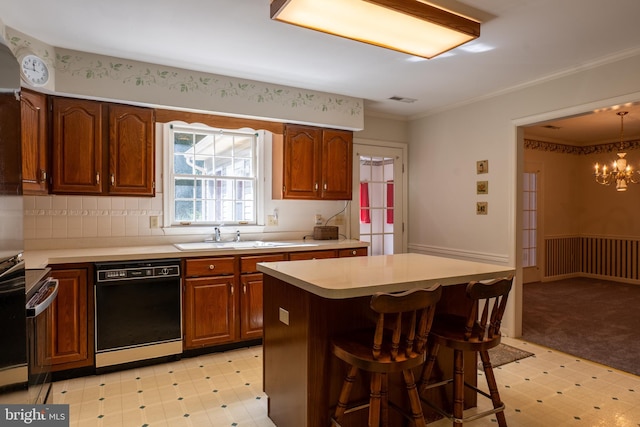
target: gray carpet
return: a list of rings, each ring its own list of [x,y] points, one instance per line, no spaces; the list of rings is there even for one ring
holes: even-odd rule
[[[531,283],[523,285],[523,339],[538,344],[640,376],[640,286],[594,279],[581,278],[542,283]]]
[[[515,361],[520,360],[533,355],[534,354],[502,343],[497,346],[489,350],[489,354],[492,367],[495,368]],[[478,370],[482,370],[482,363],[478,358]]]

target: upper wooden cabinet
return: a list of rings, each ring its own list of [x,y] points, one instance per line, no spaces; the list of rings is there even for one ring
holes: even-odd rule
[[[322,189],[321,189],[322,199],[337,200],[351,200],[352,196],[352,169],[353,133],[350,131],[324,129],[322,137],[321,174]]]
[[[154,178],[155,174],[155,159],[154,148],[155,142],[154,131],[155,127],[153,109],[109,104],[109,193],[119,195],[148,195],[153,196],[155,192]]]
[[[66,194],[102,194],[104,178],[103,171],[104,148],[103,113],[104,103],[92,101],[54,97],[52,103],[52,192]]]
[[[52,100],[52,192],[60,194],[109,194],[127,196],[151,196],[155,195],[154,113],[152,109],[84,100],[56,97]]]
[[[47,134],[47,98],[45,94],[22,89],[21,94],[22,172],[23,193],[27,195],[48,194],[48,152],[47,145],[48,141]]]
[[[352,156],[353,134],[349,131],[337,130],[298,125],[286,125],[283,139],[274,138],[273,160],[274,164],[274,181],[273,197],[289,199],[330,200],[350,200],[352,196]]]

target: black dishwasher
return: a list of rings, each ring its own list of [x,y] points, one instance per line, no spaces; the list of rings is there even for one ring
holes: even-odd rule
[[[161,260],[95,263],[96,275],[95,286],[96,362],[97,368],[148,360],[182,353],[182,333],[180,259],[165,259]]]

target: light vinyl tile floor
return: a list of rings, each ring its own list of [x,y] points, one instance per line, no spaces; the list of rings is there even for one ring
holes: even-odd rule
[[[182,427],[206,427],[210,426],[275,427],[267,416],[267,398],[262,389],[262,347],[257,346],[237,350],[200,356],[169,363],[99,375],[56,382],[53,386],[53,404],[70,404],[70,427]],[[509,427],[640,427],[640,377],[517,339],[503,338],[503,343],[532,352],[533,356],[494,369],[501,396],[506,405],[506,416]],[[497,427],[495,417],[491,416],[465,424],[473,427]],[[441,420],[428,425],[434,427],[451,426],[451,421]],[[480,372],[478,382],[481,388],[486,389],[486,381]],[[481,397],[479,410],[487,406]]]

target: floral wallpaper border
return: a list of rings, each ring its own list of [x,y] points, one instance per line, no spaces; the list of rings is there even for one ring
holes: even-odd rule
[[[272,85],[267,83],[224,76],[122,59],[51,47],[17,31],[7,27],[6,32],[9,45],[16,56],[30,51],[43,57],[52,67],[58,76],[67,75],[77,79],[115,83],[131,88],[134,94],[135,89],[150,88],[157,88],[173,94],[191,95],[200,95],[226,101],[232,100],[254,104],[277,105],[291,110],[302,108],[318,113],[332,113],[362,120],[364,113],[363,99],[339,95],[305,90],[292,87]]]
[[[528,139],[524,139],[524,148],[534,150],[549,152],[555,152],[561,154],[587,155],[592,154],[608,153],[629,150],[636,150],[640,149],[640,140],[633,140],[622,142],[622,148],[619,142],[586,146],[582,147],[536,140]]]

